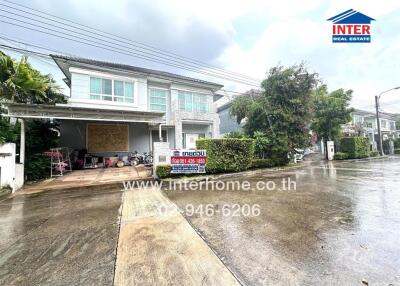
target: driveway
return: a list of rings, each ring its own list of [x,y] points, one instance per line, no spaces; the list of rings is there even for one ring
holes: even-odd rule
[[[278,186],[285,179],[290,178],[297,188],[266,190],[196,190],[187,191],[166,189],[162,191],[153,188],[137,191],[122,192],[117,189],[94,189],[58,190],[18,195],[0,202],[0,285],[234,285],[367,285],[400,285],[400,195],[399,188],[400,161],[399,157],[372,161],[321,163],[280,171],[265,170],[217,177],[220,182],[247,181],[255,189],[258,181],[273,182]],[[259,205],[259,212],[251,213],[245,212],[233,213],[233,205],[245,206]],[[211,206],[211,213],[199,206]],[[229,213],[222,211],[227,205]]]
[[[250,172],[243,176],[232,175],[220,177],[221,181],[248,180],[254,189],[258,180],[273,181],[278,187],[284,177],[296,182],[296,190],[222,191],[215,190],[175,191],[165,190],[166,195],[183,210],[189,205],[190,216],[185,210],[186,217],[228,267],[244,285],[367,285],[400,285],[400,161],[398,157],[390,159],[352,162],[334,162],[315,164],[300,168],[277,172],[265,171]],[[236,204],[260,205],[260,216],[233,216],[232,206]],[[197,209],[211,203],[215,213],[211,216],[201,212],[192,214],[192,208]],[[224,216],[221,211],[222,206],[231,207],[231,212]]]
[[[0,202],[0,285],[112,285],[113,281],[119,227],[118,216],[122,195],[120,191],[72,190],[66,191],[58,190],[49,192],[17,196],[11,199]]]

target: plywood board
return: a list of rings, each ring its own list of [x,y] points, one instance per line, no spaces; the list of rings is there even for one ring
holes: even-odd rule
[[[129,152],[129,126],[125,124],[87,124],[87,148],[89,153],[116,152]]]

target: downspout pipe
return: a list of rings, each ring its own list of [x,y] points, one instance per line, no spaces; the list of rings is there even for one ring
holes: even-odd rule
[[[162,126],[164,126],[167,124],[165,123],[160,123],[159,126],[159,142],[163,142],[162,131]]]

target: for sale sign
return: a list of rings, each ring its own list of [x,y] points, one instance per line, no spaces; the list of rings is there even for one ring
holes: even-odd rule
[[[179,150],[171,150],[171,173],[205,173],[206,157],[206,150],[190,150],[183,149]]]

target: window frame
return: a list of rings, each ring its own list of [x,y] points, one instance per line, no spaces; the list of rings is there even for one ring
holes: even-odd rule
[[[136,105],[136,89],[137,91],[136,81],[131,79],[120,78],[116,78],[99,75],[93,75],[89,74],[89,100],[94,101],[105,103],[109,103],[122,104]],[[111,81],[111,94],[97,93],[95,93],[91,92],[91,87],[92,79],[100,79],[103,83],[103,80],[107,80]],[[115,81],[124,83],[122,87],[124,94],[123,96],[117,95],[115,95]],[[129,97],[125,96],[125,84],[128,83],[132,84],[132,88],[133,92],[132,97]],[[99,95],[100,99],[94,99],[90,97]],[[126,98],[131,98],[133,102],[127,101],[125,101]],[[105,97],[111,97],[111,100],[107,100],[103,99]],[[124,100],[122,101],[114,100],[117,98],[122,99]]]
[[[188,90],[180,90],[182,89],[178,90],[178,110],[181,111],[187,112],[204,113],[210,113],[210,108],[211,110],[209,99],[208,97],[211,96],[207,93]],[[186,104],[187,94],[190,94],[190,110],[186,108]],[[182,108],[180,99],[182,93],[184,96],[184,101],[183,108]],[[205,104],[204,106],[206,107],[203,112],[200,107],[203,106],[200,104]],[[200,100],[197,102],[195,102],[195,97],[196,97]],[[202,99],[206,100],[204,101],[206,102],[202,102]],[[197,103],[199,104],[194,104]]]
[[[148,88],[148,108],[150,111],[159,112],[164,112],[166,113],[168,109],[169,93],[169,89],[165,88],[150,86]],[[161,110],[154,110],[150,107],[153,105],[162,106],[164,106],[163,104],[155,103],[151,103],[152,94],[151,96],[151,90],[160,90],[165,91],[166,94],[165,99],[165,110],[159,111]],[[156,98],[163,98],[161,97],[157,97],[156,95]]]

